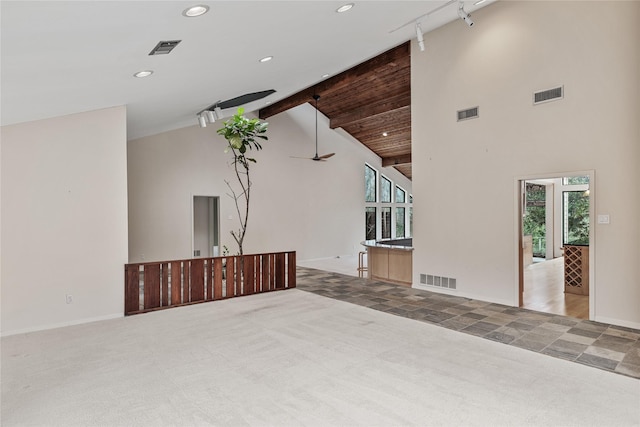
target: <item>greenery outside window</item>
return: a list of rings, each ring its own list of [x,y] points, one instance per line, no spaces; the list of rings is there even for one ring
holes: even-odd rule
[[[365,202],[369,202],[376,203],[377,185],[377,173],[374,169],[367,165],[365,165]]]
[[[391,239],[391,207],[382,207],[381,210],[382,239]]]
[[[565,191],[563,194],[563,245],[589,245],[589,197],[587,191]]]
[[[384,203],[391,203],[391,188],[392,188],[390,180],[383,176],[381,176],[380,179],[380,187],[381,185],[380,194],[380,201]]]
[[[406,192],[402,189],[400,187],[396,186],[396,190],[395,195],[396,195],[395,200],[396,203],[405,203],[406,196]]]
[[[376,207],[365,207],[365,227],[366,233],[365,240],[376,240]]]
[[[397,207],[396,210],[396,238],[401,238],[405,237],[405,208],[403,207]]]

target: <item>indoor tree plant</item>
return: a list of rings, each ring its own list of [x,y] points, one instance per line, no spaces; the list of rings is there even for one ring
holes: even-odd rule
[[[239,108],[234,116],[223,123],[223,127],[216,132],[225,138],[228,144],[224,153],[232,152],[234,171],[240,187],[238,191],[234,190],[229,181],[224,180],[231,192],[231,196],[234,200],[240,224],[239,230],[232,230],[231,234],[238,245],[238,255],[243,256],[243,244],[246,233],[250,202],[250,192],[252,184],[250,177],[250,163],[257,163],[253,157],[247,157],[247,151],[255,149],[257,152],[263,148],[257,139],[268,140],[266,133],[269,124],[256,118],[251,119],[244,116],[244,108]]]

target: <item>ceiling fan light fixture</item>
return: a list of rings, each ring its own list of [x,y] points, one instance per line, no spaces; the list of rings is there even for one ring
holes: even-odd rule
[[[204,5],[196,5],[185,9],[182,13],[182,15],[186,17],[197,17],[202,15],[208,12],[209,8],[208,6]]]
[[[345,4],[336,9],[336,12],[339,13],[343,13],[353,8],[355,4],[353,3],[347,3],[349,4]]]

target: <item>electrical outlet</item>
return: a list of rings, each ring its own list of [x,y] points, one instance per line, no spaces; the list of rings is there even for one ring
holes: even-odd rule
[[[70,304],[73,303],[73,296],[69,294],[66,294],[66,304]]]

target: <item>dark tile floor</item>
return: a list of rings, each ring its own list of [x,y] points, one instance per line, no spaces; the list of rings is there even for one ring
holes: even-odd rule
[[[534,311],[400,286],[309,268],[297,267],[297,289],[400,316],[445,327],[450,329],[559,358],[640,379],[640,330]]]

